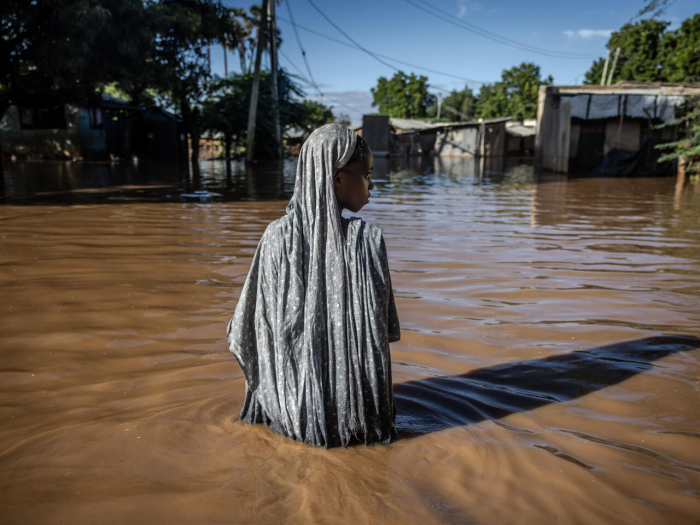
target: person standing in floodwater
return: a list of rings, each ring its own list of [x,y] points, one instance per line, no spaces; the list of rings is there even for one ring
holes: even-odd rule
[[[228,345],[245,374],[245,402],[238,418],[248,423],[263,423],[279,434],[317,446],[347,446],[354,443],[390,443],[397,438],[389,343],[400,340],[400,327],[395,303],[382,227],[355,216],[342,218],[344,208],[356,213],[369,201],[372,182],[373,156],[366,142],[353,131],[339,124],[328,124],[314,131],[301,148],[293,196],[286,208],[286,214],[268,225],[257,248],[238,303],[227,327]]]

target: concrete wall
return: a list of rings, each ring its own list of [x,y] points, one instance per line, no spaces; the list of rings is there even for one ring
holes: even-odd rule
[[[35,130],[21,129],[18,106],[11,106],[7,111],[0,122],[0,142],[4,155],[16,155],[20,157],[52,158],[61,157],[67,158],[81,156],[81,142],[77,106],[64,105],[66,129],[41,129]]]
[[[538,103],[536,145],[535,164],[545,169],[563,173],[567,173],[571,146],[571,103],[562,100],[553,87],[544,85],[539,87]]]

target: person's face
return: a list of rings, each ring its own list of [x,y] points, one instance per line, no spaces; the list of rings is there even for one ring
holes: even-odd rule
[[[369,152],[365,155],[363,160],[341,168],[334,170],[333,178],[335,194],[341,213],[343,209],[347,209],[354,213],[358,212],[361,209],[369,202],[370,192],[374,187],[371,178],[371,173],[373,169],[373,155]]]

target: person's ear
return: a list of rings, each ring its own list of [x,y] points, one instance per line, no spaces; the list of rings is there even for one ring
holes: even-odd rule
[[[337,168],[333,170],[333,176],[332,174],[334,186],[335,185],[339,185],[340,183],[340,168]]]

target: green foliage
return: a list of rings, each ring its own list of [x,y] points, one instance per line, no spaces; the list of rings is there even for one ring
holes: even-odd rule
[[[335,120],[337,123],[342,125],[349,126],[351,125],[351,120],[349,115],[344,113],[339,113],[339,114]]]
[[[95,96],[95,85],[105,73],[105,67],[92,59],[95,53],[94,46],[112,20],[110,9],[118,0],[108,0],[98,3],[85,1],[61,0],[31,2],[24,0],[3,0],[0,4],[0,88],[0,117],[11,104],[31,104],[35,103],[52,104],[81,101]],[[125,0],[125,4],[141,3],[136,0]]]
[[[151,103],[156,95],[168,100],[171,106],[180,110],[194,142],[198,137],[198,105],[204,94],[209,77],[206,47],[226,39],[231,44],[231,34],[235,35],[234,14],[218,0],[38,0],[31,2],[20,0],[4,0],[0,5],[0,54],[4,66],[0,74],[0,116],[12,104],[31,104],[84,103],[97,100],[104,88],[127,95],[132,103]]]
[[[678,30],[665,33],[663,39],[663,46],[666,57],[663,70],[665,79],[671,82],[700,82],[700,14],[696,14],[691,18],[686,19]]]
[[[427,76],[416,76],[413,72],[409,76],[399,70],[389,81],[384,76],[378,79],[376,87],[370,88],[374,98],[372,105],[378,107],[379,113],[398,118],[419,118],[427,116],[427,108],[434,103],[436,97],[428,92]]]
[[[212,85],[211,92],[202,105],[201,118],[202,129],[221,132],[234,149],[244,150],[246,146],[248,118],[254,73],[246,73],[241,75],[233,75],[226,79],[217,77]],[[280,124],[283,131],[292,127],[315,128],[332,121],[333,115],[330,108],[317,102],[298,100],[304,94],[300,87],[285,70],[280,70],[278,75],[279,97]],[[277,154],[272,106],[271,73],[267,71],[261,71],[258,104],[256,115],[255,153],[256,157],[275,158]]]
[[[696,95],[688,99],[683,110],[683,115],[676,119],[656,126],[657,129],[669,126],[679,126],[679,133],[683,136],[677,141],[655,146],[660,149],[668,149],[672,151],[663,155],[659,158],[659,162],[674,160],[682,157],[687,159],[686,171],[693,173],[700,173],[700,96]]]
[[[619,81],[674,82],[697,82],[700,78],[700,13],[682,22],[680,29],[673,31],[665,31],[671,23],[655,20],[644,20],[633,24],[627,23],[618,31],[612,34],[606,46],[611,52],[609,67],[611,69],[615,50],[618,46],[621,50],[613,76],[612,83]],[[584,84],[600,84],[605,62],[605,58],[600,58],[595,61],[585,76]]]
[[[446,97],[441,101],[441,119],[465,121],[473,119],[475,113],[477,100],[471,89],[466,85],[462,91],[454,90]],[[437,117],[437,103],[429,108],[428,116],[433,117]]]
[[[334,117],[331,108],[319,102],[304,100],[301,104],[302,106],[300,115],[301,117],[297,123],[300,127],[311,128],[316,128],[334,121]]]
[[[481,88],[476,108],[476,116],[485,119],[511,116],[517,119],[533,118],[536,116],[539,85],[554,83],[551,75],[542,80],[539,66],[532,63],[524,63],[520,65],[503,71],[501,81],[491,84],[484,84]]]

